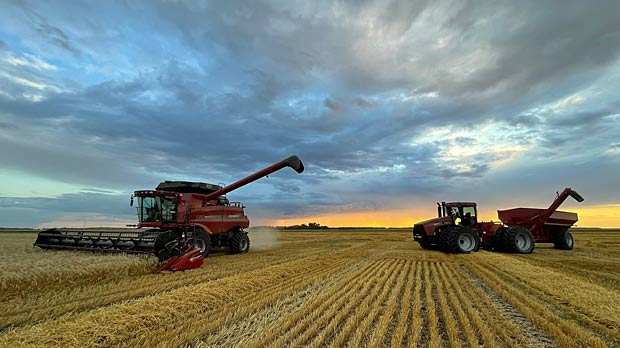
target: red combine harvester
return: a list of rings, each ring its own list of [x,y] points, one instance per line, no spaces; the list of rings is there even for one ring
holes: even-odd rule
[[[199,267],[212,248],[228,247],[231,253],[247,253],[250,246],[250,240],[244,229],[249,227],[249,220],[244,211],[244,206],[239,202],[230,202],[225,195],[229,192],[262,178],[285,167],[290,167],[300,174],[304,171],[303,162],[296,156],[291,156],[225,187],[205,183],[177,181],[165,181],[159,184],[155,190],[145,190],[135,191],[131,198],[131,206],[136,201],[138,220],[138,229],[134,231],[92,230],[71,230],[51,229],[40,232],[34,244],[43,249],[58,249],[81,250],[100,252],[153,253],[164,263],[160,270],[179,270]]]
[[[466,253],[479,250],[481,246],[486,249],[498,251],[527,254],[532,252],[536,242],[543,243],[553,243],[557,249],[568,250],[573,249],[573,240],[569,228],[578,221],[577,213],[558,211],[558,207],[570,196],[580,203],[584,200],[579,194],[570,188],[565,188],[547,209],[531,208],[516,208],[505,210],[498,210],[498,217],[502,223],[477,221],[477,207],[475,202],[447,202],[438,203],[438,217],[415,224],[413,228],[413,238],[425,249],[441,250],[448,253]]]

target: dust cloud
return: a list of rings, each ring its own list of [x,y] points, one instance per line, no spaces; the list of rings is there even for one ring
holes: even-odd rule
[[[248,231],[252,250],[267,250],[275,247],[279,245],[279,241],[278,232],[276,229],[268,227],[255,227],[257,228],[252,228]]]

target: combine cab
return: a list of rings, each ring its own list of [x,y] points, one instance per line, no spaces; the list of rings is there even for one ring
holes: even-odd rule
[[[178,262],[193,262],[198,254],[191,249],[200,249],[199,256],[206,257],[213,248],[229,248],[231,253],[247,253],[250,246],[250,240],[244,229],[249,228],[249,220],[244,211],[244,206],[239,202],[230,202],[226,196],[227,193],[286,167],[290,167],[300,174],[305,170],[303,164],[298,156],[292,156],[225,187],[198,182],[166,181],[159,184],[155,190],[145,190],[135,191],[131,198],[131,206],[136,205],[138,218],[138,229],[133,231],[68,230],[52,229],[40,232],[34,244],[43,249],[65,249],[110,252],[141,253],[153,253],[162,261],[177,258],[182,255],[189,255]]]
[[[569,230],[578,220],[577,213],[560,211],[556,209],[570,196],[580,203],[584,200],[579,194],[570,188],[566,188],[547,209],[531,208],[517,208],[505,210],[498,210],[498,217],[502,223],[486,222],[477,222],[477,205],[473,202],[454,202],[438,204],[438,217],[415,224],[413,228],[413,238],[425,249],[435,249],[450,253],[466,253],[479,250],[480,246],[490,250],[527,254],[532,252],[536,243],[553,243],[557,249],[568,250],[573,249],[573,239]]]

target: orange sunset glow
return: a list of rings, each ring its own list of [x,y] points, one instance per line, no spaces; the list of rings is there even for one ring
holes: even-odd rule
[[[331,227],[411,227],[416,222],[435,217],[436,215],[436,210],[416,210],[405,209],[401,210],[393,210],[385,212],[371,211],[365,211],[346,213],[320,215],[289,219],[279,219],[274,221],[271,225],[278,226],[283,226],[303,224],[314,222]],[[579,221],[575,227],[620,228],[620,205],[611,205],[589,206],[584,208],[574,209],[565,209],[579,213]],[[494,212],[480,211],[480,221],[498,221],[497,217]]]

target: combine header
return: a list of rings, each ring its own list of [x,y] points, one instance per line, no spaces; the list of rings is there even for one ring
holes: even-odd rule
[[[578,221],[577,213],[558,211],[559,206],[570,196],[580,203],[584,200],[578,193],[570,188],[565,188],[547,209],[531,208],[516,208],[505,210],[498,210],[498,217],[502,223],[486,222],[477,222],[477,205],[473,202],[447,202],[438,203],[438,217],[415,224],[413,228],[413,238],[425,249],[436,249],[451,253],[466,253],[479,250],[481,246],[486,249],[498,251],[527,254],[532,252],[536,243],[553,243],[557,249],[566,250],[573,250],[573,238],[568,229]]]
[[[175,270],[199,267],[212,248],[228,247],[231,253],[247,253],[250,247],[250,240],[244,229],[249,227],[249,220],[244,212],[244,206],[239,202],[230,202],[226,196],[227,193],[275,172],[285,167],[289,167],[301,174],[304,170],[303,162],[296,156],[291,156],[225,187],[206,183],[178,181],[165,181],[159,184],[155,190],[145,190],[135,191],[131,198],[130,205],[136,204],[138,219],[138,229],[133,231],[95,230],[73,230],[51,229],[40,232],[34,244],[43,249],[62,249],[104,252],[153,253],[162,261],[167,261],[159,270]]]

